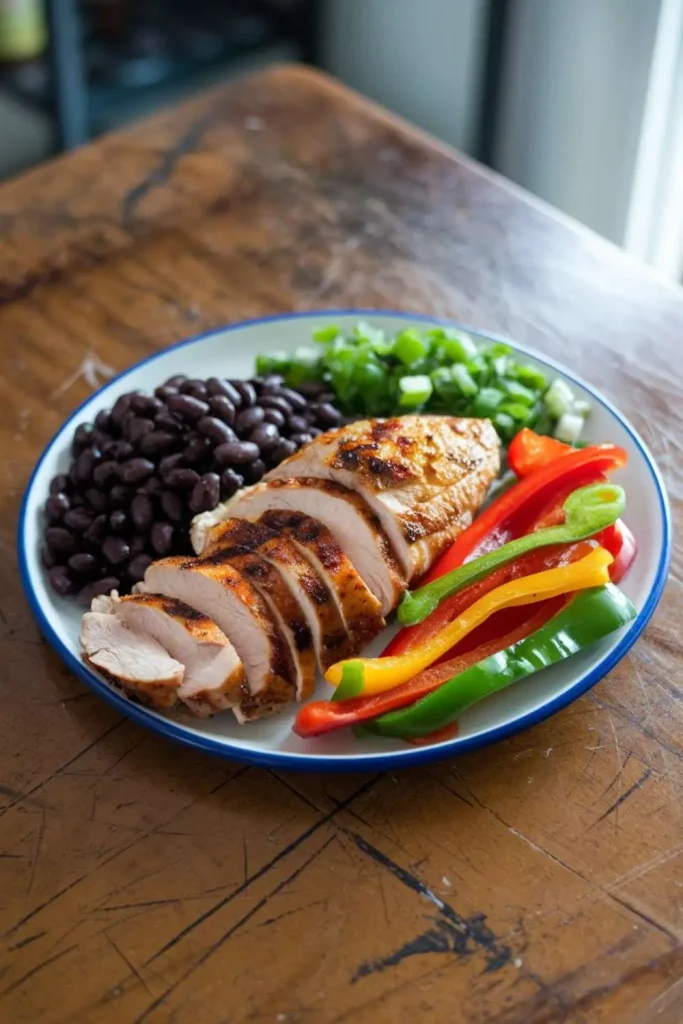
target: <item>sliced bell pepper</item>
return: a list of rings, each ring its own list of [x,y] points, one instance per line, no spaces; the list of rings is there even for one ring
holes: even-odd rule
[[[387,714],[365,724],[364,728],[373,733],[408,740],[435,733],[446,728],[473,704],[521,679],[574,654],[631,621],[636,616],[636,610],[628,599],[611,583],[598,588],[586,590],[576,595],[565,608],[529,637],[469,668],[444,684],[428,696],[407,708]]]
[[[551,437],[538,434],[529,428],[523,428],[515,435],[508,448],[507,456],[510,467],[517,476],[521,478],[529,475],[546,464],[566,455],[573,450],[571,446]]]
[[[499,587],[473,604],[457,619],[446,626],[423,646],[398,657],[383,657],[372,659],[355,659],[339,662],[328,669],[325,678],[339,689],[336,695],[339,700],[366,694],[378,693],[405,682],[435,662],[478,625],[499,610],[533,603],[581,589],[598,586],[609,581],[608,567],[613,557],[603,548],[597,548],[578,562],[518,579]]]
[[[619,583],[629,569],[635,558],[637,551],[637,547],[634,535],[627,525],[620,518],[611,526],[606,528],[596,539],[613,555],[614,561],[610,569],[610,577],[613,583]]]
[[[475,582],[501,566],[534,549],[555,544],[573,543],[591,537],[616,521],[625,508],[625,493],[621,487],[606,482],[580,488],[572,492],[563,505],[565,516],[562,524],[534,531],[473,560],[413,592],[406,593],[398,610],[398,621],[404,625],[412,625],[422,621],[437,608],[440,603],[469,584]]]
[[[509,541],[525,535],[537,526],[545,526],[557,522],[554,512],[574,489],[604,480],[604,473],[624,465],[628,459],[624,449],[611,445],[604,445],[580,450],[574,450],[516,485],[491,504],[458,538],[424,578],[423,584],[427,584],[478,556],[501,546]],[[388,656],[403,653],[423,644],[428,637],[453,617],[451,606],[452,599],[447,599],[425,622],[401,629],[389,643],[383,653]]]

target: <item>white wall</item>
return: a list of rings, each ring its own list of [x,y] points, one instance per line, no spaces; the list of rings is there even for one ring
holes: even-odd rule
[[[327,0],[324,9],[323,34],[323,57],[326,67],[341,80],[457,147],[469,151],[474,143],[481,71],[481,47],[485,30],[487,0]]]
[[[520,0],[514,5],[505,77],[505,94],[495,163],[501,172],[618,243],[623,243],[661,0]]]

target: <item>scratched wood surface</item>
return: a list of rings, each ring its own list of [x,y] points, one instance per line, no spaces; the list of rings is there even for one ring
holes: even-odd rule
[[[13,538],[19,501],[35,459],[60,422],[104,375],[189,334],[246,317],[296,309],[348,306],[400,308],[450,317],[515,337],[567,362],[615,399],[649,441],[667,478],[677,529],[683,529],[683,391],[680,366],[683,313],[682,293],[655,281],[607,244],[319,75],[287,67],[229,86],[0,187],[0,681],[0,1020],[14,1024],[300,1022],[378,1024],[423,1020],[475,1024],[679,1024],[683,1018],[683,661],[681,650],[683,554],[677,550],[666,595],[643,639],[608,679],[551,721],[493,748],[422,770],[368,777],[287,775],[219,761],[160,741],[108,709],[79,684],[40,639],[19,586]]]

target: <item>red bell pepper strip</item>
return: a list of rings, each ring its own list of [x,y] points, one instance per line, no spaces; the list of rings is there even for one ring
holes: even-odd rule
[[[549,463],[565,457],[574,450],[571,446],[536,433],[528,428],[524,428],[515,436],[508,449],[508,462],[518,477],[526,477],[536,472]],[[638,550],[632,531],[619,519],[615,524],[607,528],[595,539],[614,556],[614,561],[610,567],[610,575],[612,582],[619,583],[630,567]],[[545,515],[541,515],[535,524],[533,529],[538,529],[556,525],[562,521],[562,502],[558,502],[553,499]],[[606,478],[602,475],[593,482],[603,482]]]
[[[553,438],[538,434],[528,428],[523,428],[515,436],[509,446],[507,454],[509,464],[514,473],[521,478],[526,477],[548,463],[567,454],[573,450],[571,446]]]
[[[627,454],[624,449],[613,445],[601,445],[571,452],[540,469],[504,493],[477,517],[469,528],[463,532],[424,578],[423,583],[428,583],[468,561],[488,551],[494,550],[510,540],[525,535],[548,512],[549,504],[561,505],[569,493],[581,486],[598,481],[604,473],[626,464]],[[452,618],[452,599],[447,599],[426,621],[399,631],[384,651],[385,656],[401,654],[420,644]]]

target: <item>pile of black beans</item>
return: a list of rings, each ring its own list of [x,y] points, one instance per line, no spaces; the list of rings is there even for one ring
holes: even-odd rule
[[[74,432],[70,468],[52,480],[45,508],[43,562],[54,590],[62,596],[75,595],[85,605],[95,596],[116,589],[125,594],[141,579],[151,561],[160,556],[190,554],[189,528],[192,517],[232,497],[241,486],[257,483],[266,472],[324,431],[344,422],[324,384],[305,384],[298,390],[288,389],[277,374],[243,381],[212,378],[202,380],[176,375],[157,388],[153,395],[136,390],[120,396],[111,409],[99,412],[93,423],[81,423]]]

